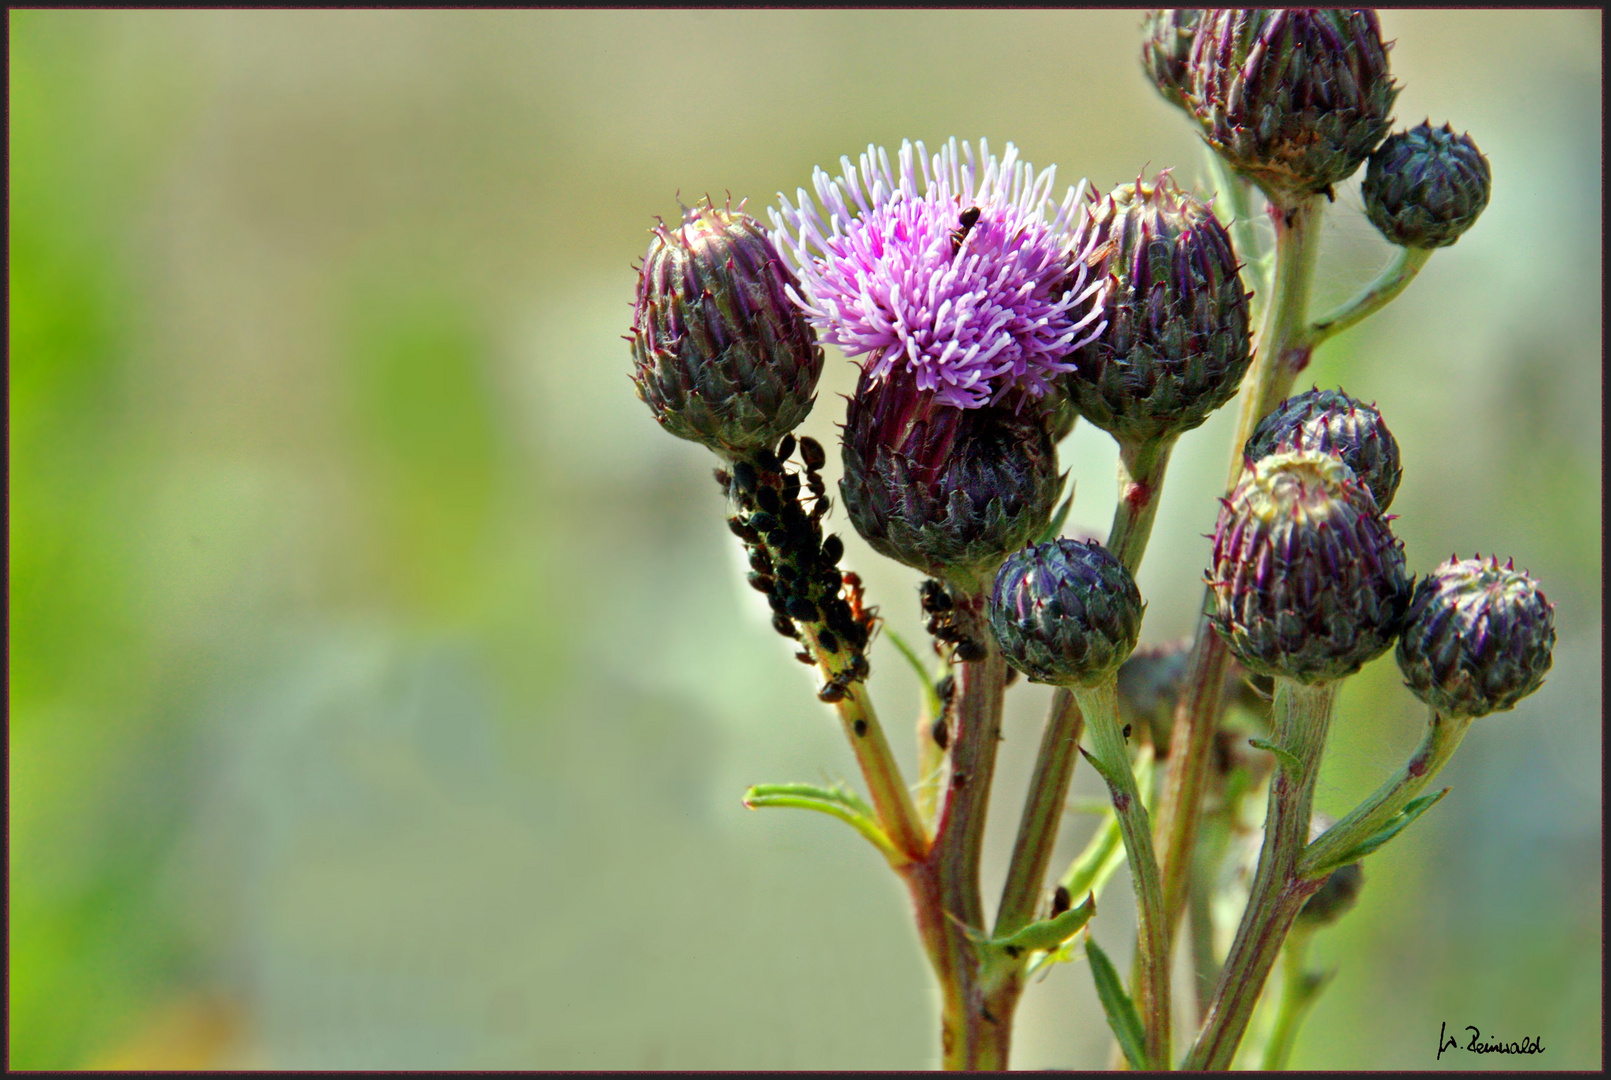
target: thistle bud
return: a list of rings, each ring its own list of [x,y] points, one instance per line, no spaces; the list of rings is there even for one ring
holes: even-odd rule
[[[1304,9],[1230,9],[1206,11],[1195,35],[1190,58],[1191,78],[1187,99],[1208,143],[1234,168],[1259,184],[1272,198],[1283,199],[1320,192],[1353,174],[1387,133],[1398,89],[1393,82],[1374,10]]]
[[[634,359],[633,379],[637,392],[666,430],[731,458],[774,445],[808,415],[824,358],[814,332],[786,293],[798,284],[758,222],[741,211],[714,208],[708,202],[686,212],[679,228],[657,227],[640,271],[631,336]]]
[[[1204,204],[1181,192],[1165,170],[1151,182],[1121,186],[1089,208],[1085,227],[1090,242],[1102,258],[1094,266],[1108,284],[1102,297],[1106,330],[1068,356],[1077,369],[1064,376],[1061,384],[1085,418],[1123,441],[1140,442],[1193,429],[1235,394],[1250,361],[1249,308],[1229,234]]]
[[[1402,475],[1399,447],[1375,406],[1364,404],[1337,390],[1316,389],[1288,398],[1260,422],[1245,446],[1244,457],[1255,462],[1274,453],[1297,450],[1321,451],[1339,457],[1370,490],[1378,509],[1385,512],[1394,497]]]
[[[1204,9],[1154,9],[1148,13],[1143,26],[1145,37],[1142,52],[1142,66],[1166,100],[1179,107],[1188,109],[1187,96],[1190,86],[1190,71],[1188,63],[1196,30],[1204,14]]]
[[[1034,407],[990,406],[967,410],[940,403],[906,376],[874,381],[865,369],[848,407],[842,444],[844,472],[840,487],[845,508],[855,529],[876,551],[937,578],[956,582],[990,573],[1008,553],[1024,545],[1047,526],[1060,488],[1055,449],[1043,415]]]
[[[1538,689],[1550,667],[1554,642],[1553,608],[1530,575],[1515,570],[1509,561],[1502,568],[1494,557],[1485,564],[1480,558],[1448,561],[1419,583],[1411,600],[1396,658],[1411,690],[1431,707],[1451,717],[1478,717],[1512,708],[1517,702]]]
[[[1371,156],[1362,188],[1366,212],[1371,222],[1391,242],[1399,246],[1430,249],[1453,244],[1476,220],[1489,202],[1491,187],[1491,165],[1467,134],[1457,135],[1449,124],[1437,130],[1427,122],[1412,129],[1389,136]]]
[[[1034,681],[1062,685],[1094,686],[1113,678],[1137,644],[1144,606],[1135,582],[1118,558],[1101,545],[1062,538],[1028,547],[1009,556],[996,575],[988,612],[989,624],[1007,662]]]
[[[1212,569],[1208,577],[1216,605],[1211,621],[1238,660],[1252,671],[1312,684],[1343,678],[1388,649],[1399,631],[1412,586],[1405,573],[1402,545],[1394,538],[1367,487],[1336,457],[1311,450],[1274,454],[1256,462],[1221,509],[1214,536]]]

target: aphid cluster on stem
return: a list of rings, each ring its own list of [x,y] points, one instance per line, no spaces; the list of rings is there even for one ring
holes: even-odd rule
[[[924,628],[935,640],[935,653],[944,656],[945,652],[942,642],[955,646],[949,658],[954,662],[976,662],[983,659],[986,653],[984,644],[969,635],[957,623],[954,600],[944,584],[938,580],[930,578],[925,580],[920,587],[920,605],[928,618]]]
[[[785,435],[775,449],[761,449],[714,473],[734,508],[727,525],[745,543],[749,564],[748,583],[766,596],[773,613],[773,626],[779,634],[805,643],[795,655],[802,663],[821,665],[828,678],[818,697],[829,703],[843,699],[852,683],[865,680],[870,671],[865,651],[878,621],[875,609],[864,608],[860,578],[837,568],[845,547],[837,535],[822,536],[821,519],[830,505],[820,470],[827,458],[817,440]],[[790,469],[788,462],[798,448],[801,465]],[[811,508],[806,510],[801,489],[810,494]]]

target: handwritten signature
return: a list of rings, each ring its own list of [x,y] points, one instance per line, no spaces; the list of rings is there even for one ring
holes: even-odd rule
[[[1471,1033],[1470,1041],[1462,1048],[1458,1038],[1446,1035],[1446,1022],[1440,1025],[1439,1047],[1437,1057],[1441,1060],[1442,1053],[1451,1049],[1461,1049],[1480,1054],[1492,1053],[1513,1054],[1538,1054],[1544,1052],[1541,1037],[1524,1038],[1519,1041],[1506,1042],[1491,1040],[1484,1041],[1478,1028],[1469,1025],[1464,1029]]]

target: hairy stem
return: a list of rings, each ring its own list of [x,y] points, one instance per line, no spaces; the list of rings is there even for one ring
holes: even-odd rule
[[[897,849],[913,861],[922,860],[929,850],[928,837],[878,720],[864,683],[857,682],[849,685],[846,696],[835,705],[869,790],[871,801],[881,826]]]
[[[1353,298],[1314,322],[1309,328],[1307,336],[1311,348],[1360,322],[1385,306],[1402,293],[1430,258],[1434,249],[1399,247],[1393,260],[1375,279]]]
[[[1445,716],[1430,708],[1428,723],[1422,742],[1406,763],[1370,797],[1306,847],[1300,860],[1299,873],[1306,878],[1320,878],[1340,864],[1339,859],[1379,831],[1429,784],[1457,749],[1471,723],[1469,718]]]
[[[1178,436],[1173,435],[1160,439],[1137,443],[1121,440],[1118,470],[1118,499],[1106,546],[1133,575],[1139,567],[1155,518],[1164,477],[1170,455]]]
[[[1311,686],[1278,677],[1274,710],[1274,740],[1295,762],[1279,761],[1271,781],[1263,844],[1248,903],[1222,972],[1203,1028],[1182,1067],[1194,1070],[1221,1070],[1229,1067],[1266,979],[1292,923],[1320,882],[1300,879],[1297,864],[1307,840],[1315,786],[1337,685],[1334,681]]]
[[[1138,1006],[1146,1031],[1146,1053],[1151,1068],[1168,1069],[1172,1058],[1170,965],[1161,889],[1148,814],[1130,766],[1125,737],[1118,722],[1116,682],[1111,678],[1094,688],[1074,687],[1074,694],[1086,718],[1092,746],[1089,756],[1107,783],[1131,867],[1138,907]]]
[[[1283,982],[1274,1025],[1262,1057],[1261,1069],[1265,1071],[1285,1071],[1301,1022],[1327,980],[1325,976],[1306,970],[1306,958],[1310,932],[1299,929],[1290,934],[1283,949]]]
[[[1059,688],[1054,695],[1012,854],[992,937],[1007,937],[1032,922],[1042,883],[1055,844],[1077,757],[1078,745],[1085,721],[1071,690]]]

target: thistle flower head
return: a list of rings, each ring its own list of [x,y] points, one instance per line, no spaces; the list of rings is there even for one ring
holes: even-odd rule
[[[1007,661],[1034,681],[1053,684],[1093,686],[1114,678],[1137,644],[1144,606],[1133,577],[1118,558],[1098,543],[1059,538],[1047,543],[1026,547],[1008,557],[996,575],[988,612],[990,627]]]
[[[1488,204],[1491,188],[1490,163],[1467,134],[1457,135],[1449,124],[1438,130],[1425,122],[1412,129],[1389,136],[1371,156],[1362,188],[1367,217],[1390,242],[1403,247],[1434,248],[1453,244],[1476,220]]]
[[[1188,63],[1195,33],[1204,13],[1204,9],[1152,9],[1147,15],[1143,25],[1145,36],[1142,52],[1143,68],[1165,98],[1177,106],[1189,109],[1186,96],[1190,86],[1191,74]]]
[[[1035,174],[1010,143],[1000,163],[980,140],[977,165],[973,145],[951,140],[930,160],[922,143],[903,142],[894,170],[884,149],[870,146],[857,167],[842,157],[842,175],[831,180],[820,167],[814,174],[815,201],[801,188],[797,207],[780,194],[781,211],[773,211],[774,239],[799,268],[800,287],[793,295],[824,340],[863,362],[875,385],[902,373],[941,404],[969,410],[1005,400],[1015,388],[1036,399],[1048,391],[1055,376],[1069,369],[1064,357],[1099,328],[1095,298],[1100,285],[1088,282],[1081,251],[1075,250],[1076,191],[1052,204],[1053,168]]]
[[[1240,662],[1254,672],[1313,684],[1342,678],[1388,649],[1398,634],[1412,585],[1405,574],[1402,545],[1394,538],[1371,493],[1337,457],[1314,451],[1278,453],[1254,463],[1222,508],[1213,539],[1213,565],[1208,577],[1215,601],[1212,623]]]
[[[1228,233],[1206,206],[1175,186],[1166,169],[1149,184],[1139,179],[1090,204],[1082,228],[1093,248],[1094,272],[1108,283],[1101,302],[1106,328],[1069,356],[1075,367],[1060,383],[1084,417],[1122,441],[1136,443],[1194,429],[1235,394],[1251,359],[1248,298]]]
[[[1399,446],[1375,406],[1362,403],[1338,390],[1316,388],[1288,398],[1260,422],[1244,449],[1245,458],[1256,461],[1278,451],[1315,450],[1338,456],[1370,490],[1380,511],[1390,506],[1402,476]]]
[[[840,486],[845,509],[855,529],[878,552],[937,578],[970,585],[1047,527],[1061,484],[1047,417],[1035,409],[1016,409],[1008,404],[966,410],[939,403],[904,373],[879,383],[864,369],[855,395],[850,399],[842,442],[844,473]]]
[[[639,275],[631,336],[634,361],[632,377],[639,396],[666,430],[732,458],[774,445],[809,414],[824,358],[814,332],[789,299],[796,280],[759,223],[739,209],[716,208],[707,202],[685,211],[682,223],[673,229],[662,223],[655,229]]]
[[[1191,80],[1186,99],[1208,142],[1231,166],[1256,182],[1272,197],[1285,198],[1322,191],[1353,174],[1386,134],[1399,90],[1393,83],[1377,16],[1371,9],[1223,9],[1206,11],[1194,35],[1190,60]]]
[[[1512,708],[1517,702],[1538,689],[1550,667],[1555,636],[1552,607],[1534,579],[1508,562],[1502,567],[1495,558],[1451,559],[1422,580],[1414,592],[1397,652],[1397,659],[1411,690],[1426,703],[1449,716],[1477,717]]]

